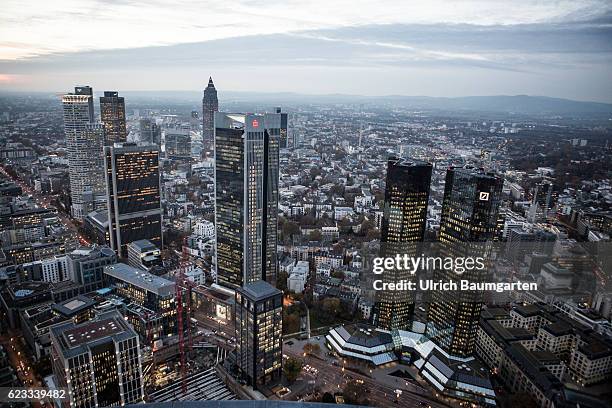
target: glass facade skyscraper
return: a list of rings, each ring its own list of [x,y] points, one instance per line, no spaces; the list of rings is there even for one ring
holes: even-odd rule
[[[160,146],[161,142],[161,128],[156,123],[154,119],[147,118],[143,118],[139,120],[140,137],[140,141],[144,143],[150,143],[155,145]]]
[[[105,131],[105,144],[108,145],[118,142],[125,142],[127,139],[127,133],[125,113],[125,102],[123,97],[119,97],[118,92],[114,91],[105,91],[104,96],[100,97],[100,112],[101,120],[104,125]]]
[[[127,257],[127,245],[131,242],[143,239],[147,239],[161,249],[162,243],[162,233],[161,228],[162,216],[160,192],[159,147],[148,144],[139,145],[132,143],[125,143],[104,147],[104,155],[106,172],[109,228],[111,247],[122,257]]]
[[[276,250],[278,191],[278,141],[280,118],[275,114],[264,115],[217,113],[215,117],[215,152],[216,208],[215,215],[217,247],[217,279],[220,284],[233,288],[237,288],[258,280],[264,280],[275,285],[276,273]]]
[[[410,256],[416,256],[419,244],[423,241],[427,219],[427,207],[429,196],[432,165],[422,161],[404,158],[390,157],[387,164],[387,171],[385,197],[381,234],[381,257],[393,257],[406,254]],[[376,299],[373,316],[373,323],[378,327],[386,330],[411,328],[414,312],[414,296],[412,291],[384,291],[376,291]],[[382,277],[383,282],[394,283],[408,280],[414,277],[406,270],[393,270],[386,270]]]
[[[75,87],[75,92],[62,96],[63,114],[69,171],[71,202],[71,210],[73,217],[80,220],[90,212],[104,207],[104,177],[102,152],[104,140],[104,125],[94,123],[93,90],[88,86]]]
[[[247,285],[242,288],[237,289],[235,296],[236,314],[236,363],[241,377],[247,384],[256,388],[261,385],[265,385],[280,379],[282,367],[282,292],[265,281],[258,281]]]
[[[281,107],[275,107],[275,113],[280,115],[280,119],[279,132],[280,130],[279,144],[280,148],[289,148],[288,121],[288,114],[281,111]]]
[[[467,168],[451,168],[447,171],[439,238],[441,255],[445,257],[483,257],[486,265],[490,252],[490,243],[495,239],[497,220],[503,183],[503,178],[483,170]],[[479,318],[483,302],[483,293],[478,291],[457,291],[451,292],[433,291],[428,316],[427,335],[449,354],[461,357],[470,356],[474,350]],[[488,267],[481,270],[475,268],[458,275],[454,270],[435,270],[433,280],[456,281],[463,279],[476,283],[484,282],[488,274]]]

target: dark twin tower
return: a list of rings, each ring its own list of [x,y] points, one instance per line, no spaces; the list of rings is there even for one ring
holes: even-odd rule
[[[464,251],[485,248],[495,235],[497,215],[501,199],[503,179],[481,169],[452,167],[447,170],[438,247],[442,256],[456,257],[469,255]],[[416,160],[392,157],[388,159],[385,198],[381,236],[381,257],[394,257],[398,254],[418,257],[422,254],[418,243],[423,241],[427,220],[427,207],[433,165]],[[482,293],[464,293],[434,292],[428,314],[427,335],[450,354],[460,356],[469,356],[473,352],[478,321],[482,305]],[[377,327],[387,330],[411,330],[414,316],[414,293],[410,291],[377,291],[372,321]],[[404,270],[387,270],[382,277],[383,281],[393,283],[416,278]],[[457,280],[460,278],[450,272],[435,270],[434,280]],[[481,273],[461,277],[474,282],[484,281],[486,270]]]

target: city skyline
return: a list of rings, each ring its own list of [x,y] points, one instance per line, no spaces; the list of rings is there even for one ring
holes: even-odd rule
[[[608,0],[434,0],[425,3],[414,0],[212,1],[61,0],[33,5],[6,0],[0,12],[0,406],[21,397],[45,408],[150,404],[248,406],[264,401],[277,408],[345,404],[349,406],[453,408],[475,407],[612,408],[612,304],[612,3]]]

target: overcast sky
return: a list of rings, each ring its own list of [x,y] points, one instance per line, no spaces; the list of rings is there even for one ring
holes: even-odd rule
[[[608,0],[456,0],[452,1],[285,0],[162,1],[158,0],[65,0],[43,1],[3,0],[0,9],[0,90],[35,90],[59,92],[68,90],[77,84],[90,84],[97,90],[201,90],[211,74],[219,90],[268,92],[335,93],[370,95],[392,94],[446,96],[514,94],[544,95],[583,100],[612,102],[612,2]]]

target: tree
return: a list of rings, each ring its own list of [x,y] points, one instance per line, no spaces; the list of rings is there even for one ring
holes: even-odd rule
[[[314,230],[310,232],[309,236],[309,240],[312,241],[320,241],[322,238],[322,234],[320,230]]]
[[[305,353],[309,355],[317,355],[320,353],[321,349],[318,343],[306,343],[303,347],[304,354]]]
[[[339,270],[333,270],[331,273],[331,277],[336,278],[343,280],[344,280],[345,276],[345,274],[343,271]]]
[[[299,332],[300,328],[301,319],[299,313],[294,313],[290,314],[285,314],[283,321],[283,333],[288,334]]]
[[[345,386],[343,390],[343,395],[345,403],[357,405],[369,405],[369,402],[366,396],[367,394],[367,389],[363,384],[359,384],[356,380],[350,380]]]
[[[276,287],[280,290],[284,292],[288,291],[287,290],[287,282],[288,276],[287,272],[283,271],[279,271],[277,275],[276,282]]]
[[[303,364],[301,360],[289,357],[284,364],[283,371],[289,383],[293,383],[299,375],[301,371]]]
[[[300,229],[298,224],[292,221],[288,221],[283,224],[282,229],[283,237],[287,238],[293,235],[299,235],[300,233]]]
[[[367,235],[371,229],[375,228],[375,226],[373,222],[367,219],[366,219],[361,223],[360,230],[360,235],[364,236],[368,236]]]
[[[335,400],[334,396],[330,393],[329,392],[325,392],[322,397],[321,403],[328,403],[335,404]]]
[[[371,241],[376,239],[380,239],[380,232],[377,228],[373,228],[369,230],[368,230],[366,234],[366,237],[368,241]]]
[[[330,314],[337,315],[338,312],[340,312],[340,299],[336,298],[328,297],[323,300],[322,305],[322,310],[327,313]]]

